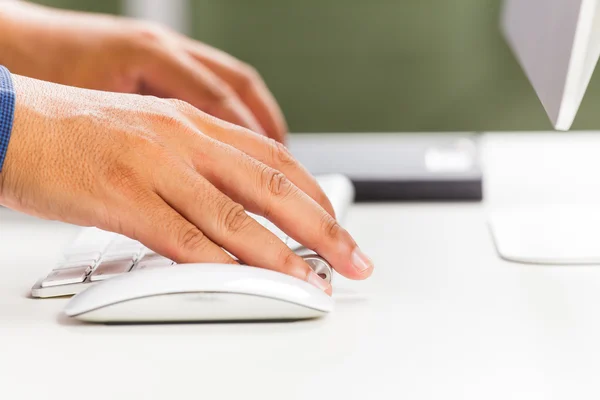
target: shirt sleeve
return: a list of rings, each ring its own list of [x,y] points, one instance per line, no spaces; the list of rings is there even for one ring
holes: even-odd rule
[[[13,125],[15,108],[15,93],[10,72],[4,67],[0,65],[0,173],[2,169],[6,155],[11,134]]]

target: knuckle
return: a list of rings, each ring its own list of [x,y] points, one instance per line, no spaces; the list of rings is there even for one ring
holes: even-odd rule
[[[192,105],[190,103],[180,99],[174,98],[168,99],[161,99],[161,101],[167,102],[173,112],[169,113],[170,114],[178,115],[176,114],[191,115],[197,113],[198,110]]]
[[[244,229],[250,223],[250,219],[246,213],[244,207],[239,204],[232,202],[228,201],[223,205],[221,207],[221,216],[220,220],[224,231],[230,234],[234,234]]]
[[[321,224],[321,230],[325,235],[328,239],[333,239],[337,238],[340,233],[342,228],[336,220],[327,214],[325,213],[322,219]]]
[[[268,167],[265,167],[262,172],[263,187],[265,187],[269,196],[276,197],[281,197],[288,196],[291,192],[293,187],[291,183],[284,174],[278,171]]]
[[[298,164],[287,147],[283,144],[271,138],[268,139],[269,144],[270,156],[272,162],[279,167],[297,167]]]
[[[188,118],[198,113],[198,110],[190,104],[184,101],[177,99],[159,99],[160,104],[158,106],[155,110],[148,112],[147,117],[160,126],[169,128],[166,132],[170,132],[187,131],[193,130],[193,126]],[[164,102],[167,102],[168,107],[164,107]],[[161,133],[166,131],[162,129]]]
[[[154,43],[162,40],[167,32],[167,28],[155,22],[147,21],[128,21],[126,33],[131,43],[138,46],[143,46],[149,43]]]
[[[157,23],[145,21],[138,21],[124,20],[125,26],[121,31],[120,42],[125,55],[132,56],[136,59],[145,60],[150,60],[166,45],[168,36],[168,29]]]
[[[196,124],[199,118],[204,118],[209,112],[211,107],[207,105],[201,108],[199,108],[186,101],[175,98],[170,99],[158,99],[162,102],[158,112],[156,114],[162,122],[170,126],[174,126],[189,133],[196,133],[197,129]],[[167,106],[165,112],[164,102],[166,102]]]
[[[193,226],[189,227],[186,227],[181,230],[178,240],[179,248],[186,252],[194,252],[202,249],[207,245],[207,240],[205,236],[197,227]]]
[[[212,85],[208,85],[204,88],[206,97],[209,99],[209,103],[204,107],[210,111],[214,111],[216,108],[225,109],[232,109],[237,105],[238,101],[236,94],[230,89],[226,86]]]
[[[166,114],[157,114],[154,118],[156,122],[162,126],[166,126],[171,128],[180,127],[184,125],[183,121],[181,119],[174,115]]]

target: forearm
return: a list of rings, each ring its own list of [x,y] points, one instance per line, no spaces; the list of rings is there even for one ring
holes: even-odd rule
[[[14,73],[31,76],[36,67],[44,58],[43,53],[51,49],[45,49],[45,44],[42,36],[42,32],[36,32],[35,25],[36,14],[38,14],[42,8],[24,2],[0,1],[0,65],[4,65]]]
[[[0,65],[6,66],[13,73],[38,79],[60,83],[65,83],[66,76],[73,68],[64,68],[78,58],[79,42],[86,41],[85,37],[77,36],[81,26],[70,21],[78,19],[70,17],[76,13],[37,5],[22,1],[6,1],[0,0]],[[86,21],[81,21],[79,25],[84,25]]]

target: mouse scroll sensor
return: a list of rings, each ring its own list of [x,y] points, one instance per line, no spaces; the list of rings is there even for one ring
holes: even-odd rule
[[[326,260],[319,256],[315,254],[311,254],[309,255],[303,255],[302,257],[313,270],[316,273],[323,279],[329,283],[331,283],[332,277],[332,268]]]

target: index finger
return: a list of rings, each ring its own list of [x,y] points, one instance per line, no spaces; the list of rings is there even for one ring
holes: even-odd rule
[[[363,279],[371,275],[373,267],[372,262],[364,255],[348,232],[341,227],[337,221],[304,192],[297,187],[281,172],[265,165],[230,146],[213,143],[210,153],[200,150],[211,142],[194,141],[190,147],[192,154],[198,154],[193,165],[200,174],[204,176],[229,197],[244,206],[247,210],[263,216],[274,223],[296,241],[315,251],[329,261],[334,268],[343,275],[352,279]],[[226,169],[228,174],[222,174]]]
[[[271,139],[258,135],[246,129],[209,116],[193,109],[188,110],[182,110],[198,127],[204,134],[243,152],[255,159],[281,172],[296,186],[313,199],[334,218],[335,212],[330,201],[313,176],[295,159],[284,145]]]
[[[196,60],[185,52],[180,52],[170,49],[159,48],[152,50],[149,54],[151,58],[142,73],[142,78],[144,82],[144,94],[149,94],[161,97],[177,98],[187,102],[217,117],[253,130],[259,133],[264,133],[261,125],[256,119],[253,112],[248,108],[231,87],[206,66]]]

